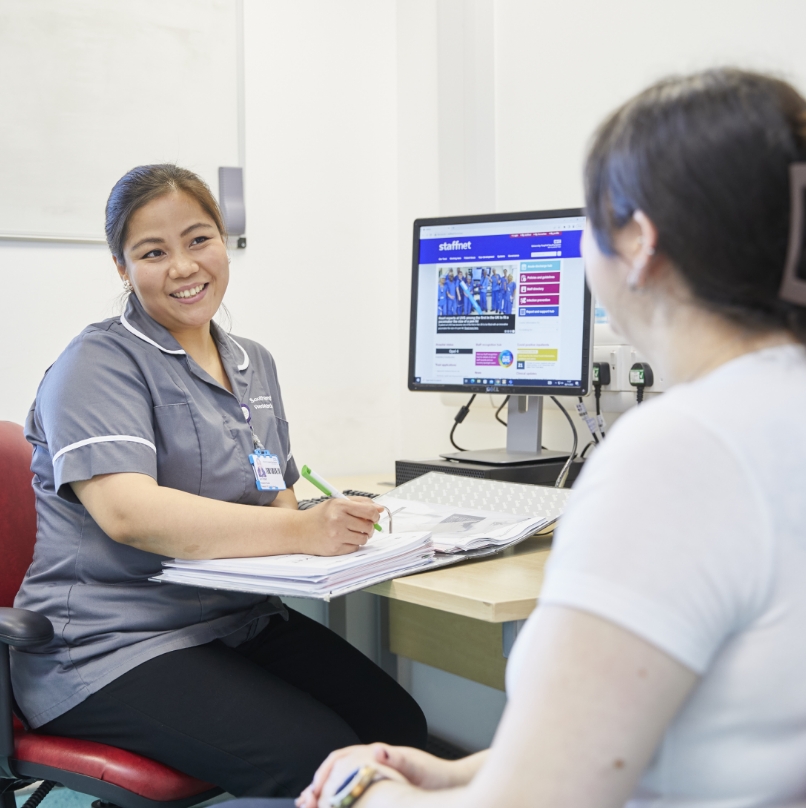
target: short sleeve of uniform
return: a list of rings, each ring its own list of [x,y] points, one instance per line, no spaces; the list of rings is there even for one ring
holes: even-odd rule
[[[287,463],[285,472],[283,478],[287,487],[291,487],[298,482],[301,476],[296,463],[295,459],[292,454],[289,453],[287,457]]]
[[[50,454],[53,465],[55,490],[64,498],[74,501],[72,491],[66,487],[69,483],[108,473],[137,472],[157,478],[156,450],[152,416],[152,399],[145,379],[138,365],[115,337],[107,332],[88,332],[76,338],[48,371],[37,394],[34,419]]]
[[[624,417],[587,464],[558,530],[540,603],[569,606],[598,615],[634,633],[700,674],[705,671],[724,640],[747,624],[761,611],[767,596],[772,565],[772,541],[764,504],[750,474],[735,451],[690,415],[665,407],[661,398]]]

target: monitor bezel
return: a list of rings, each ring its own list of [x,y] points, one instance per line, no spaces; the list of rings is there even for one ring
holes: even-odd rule
[[[584,304],[581,385],[572,387],[544,385],[459,385],[415,383],[416,336],[419,269],[420,228],[430,226],[547,219],[569,217],[585,217],[584,208],[563,209],[439,217],[420,218],[415,220],[413,226],[412,268],[408,376],[408,389],[412,391],[433,392],[483,393],[539,396],[543,395],[586,396],[590,389],[593,329],[593,299],[586,277],[584,284]]]

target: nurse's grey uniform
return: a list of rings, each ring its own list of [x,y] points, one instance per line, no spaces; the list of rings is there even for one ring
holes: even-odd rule
[[[217,500],[254,505],[270,505],[277,493],[257,490],[248,457],[253,450],[252,428],[266,449],[277,456],[287,487],[300,477],[292,455],[274,361],[266,350],[252,341],[231,337],[211,323],[212,332],[233,391],[226,391],[187,354],[168,331],[148,316],[133,294],[123,315],[90,326],[74,339],[45,375],[26,424],[26,436],[34,447],[32,467],[38,514],[37,542],[33,561],[15,601],[17,607],[36,610],[50,617],[56,631],[50,644],[26,651],[12,650],[12,681],[18,704],[34,728],[66,712],[127,671],[158,655],[224,638],[227,644],[239,644],[263,629],[271,615],[285,610],[278,598],[154,583],[148,579],[160,571],[163,557],[110,540],[76,498],[69,483],[108,473],[133,472],[149,475],[161,485]]]

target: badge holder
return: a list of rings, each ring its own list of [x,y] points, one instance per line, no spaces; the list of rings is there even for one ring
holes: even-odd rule
[[[255,448],[254,452],[249,455],[249,461],[252,467],[255,478],[257,489],[263,491],[278,491],[285,490],[286,486],[277,456],[262,448]]]

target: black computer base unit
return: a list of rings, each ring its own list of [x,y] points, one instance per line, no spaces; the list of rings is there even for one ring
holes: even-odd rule
[[[401,460],[395,461],[395,484],[399,485],[432,471],[461,476],[484,479],[489,479],[528,484],[553,486],[563,467],[565,460],[555,460],[512,466],[489,465],[440,459],[419,461]],[[571,465],[565,487],[570,487],[580,471],[584,461],[575,461]]]

